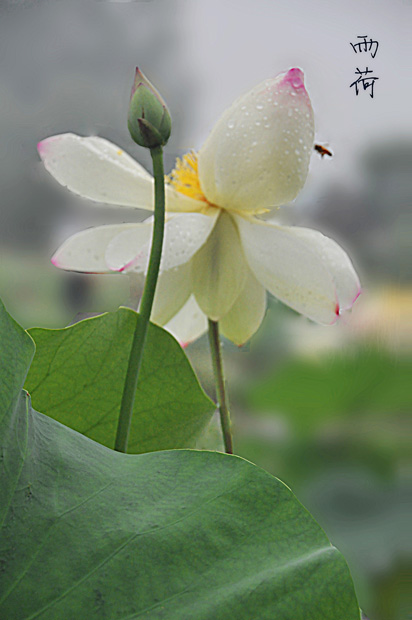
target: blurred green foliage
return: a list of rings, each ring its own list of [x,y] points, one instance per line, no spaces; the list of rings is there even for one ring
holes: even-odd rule
[[[295,431],[298,435],[311,435],[330,419],[356,417],[355,423],[359,424],[359,416],[382,414],[406,413],[412,409],[412,393],[410,383],[412,375],[412,359],[408,357],[396,357],[384,351],[367,347],[341,354],[335,352],[314,360],[308,359],[292,359],[263,379],[259,379],[246,390],[244,402],[252,412],[273,412],[285,415]]]
[[[282,358],[265,376],[243,381],[235,396],[241,412],[236,427],[236,450],[244,457],[258,463],[287,483],[313,514],[348,560],[355,582],[360,602],[372,620],[406,620],[412,607],[407,585],[407,575],[411,573],[411,550],[407,543],[410,528],[407,507],[410,488],[412,420],[410,414],[412,407],[412,358],[408,354],[385,351],[366,341],[309,358],[293,354]]]
[[[0,290],[3,301],[9,312],[23,328],[36,327],[56,328],[65,326],[73,321],[78,313],[96,313],[116,310],[119,305],[125,305],[129,298],[129,283],[127,278],[120,278],[115,275],[101,275],[97,276],[71,273],[59,271],[50,262],[50,257],[35,253],[13,252],[2,249],[0,256]]]

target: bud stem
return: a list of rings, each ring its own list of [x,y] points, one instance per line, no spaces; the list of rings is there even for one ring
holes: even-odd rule
[[[208,323],[209,327],[209,340],[216,387],[216,392],[218,400],[221,425],[225,449],[226,454],[233,454],[233,442],[232,438],[229,405],[224,375],[222,354],[218,322],[209,319]]]
[[[127,452],[127,447],[139,374],[148,327],[158,276],[162,251],[164,231],[165,213],[165,185],[162,146],[150,149],[152,159],[155,184],[155,202],[153,236],[149,263],[140,309],[132,342],[118,422],[117,433],[115,443],[115,450],[122,452]]]

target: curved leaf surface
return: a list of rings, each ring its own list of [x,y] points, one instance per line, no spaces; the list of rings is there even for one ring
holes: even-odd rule
[[[225,454],[184,450],[131,455],[114,452],[32,409],[27,392],[17,392],[34,349],[30,338],[7,320],[0,324],[0,377],[7,371],[10,360],[15,360],[15,379],[1,385],[2,403],[7,402],[0,418],[0,444],[3,450],[0,465],[0,525],[0,617],[10,620],[135,619],[253,620],[359,620],[359,612],[346,562],[284,484],[246,461]]]
[[[24,387],[31,393],[33,406],[54,419],[108,447],[114,447],[119,412],[130,348],[138,314],[127,308],[121,308],[117,311],[82,321],[66,328],[54,330],[35,328],[28,331],[36,343],[36,353]],[[128,452],[137,453],[178,448],[194,447],[198,438],[207,426],[215,409],[214,403],[206,396],[197,379],[183,350],[169,333],[157,326],[150,324],[139,377],[129,440]]]

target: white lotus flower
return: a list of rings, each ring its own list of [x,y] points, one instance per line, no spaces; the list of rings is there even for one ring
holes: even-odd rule
[[[152,316],[153,321],[168,328],[183,341],[191,341],[207,329],[207,317],[219,322],[222,333],[238,345],[247,341],[259,327],[266,311],[266,290],[298,312],[319,323],[332,324],[342,311],[350,308],[360,292],[359,280],[347,255],[334,241],[314,230],[296,227],[286,227],[263,221],[259,215],[294,199],[305,182],[314,140],[313,113],[301,71],[295,68],[272,79],[266,80],[238,99],[224,112],[199,152],[186,154],[167,179],[166,194],[167,219],[161,269]],[[62,185],[85,198],[109,204],[153,210],[153,177],[121,149],[101,138],[64,134],[47,138],[39,144],[39,152],[46,168]],[[57,250],[52,260],[57,267],[73,271],[99,273],[146,273],[151,243],[152,217],[142,223],[99,226],[73,235]]]

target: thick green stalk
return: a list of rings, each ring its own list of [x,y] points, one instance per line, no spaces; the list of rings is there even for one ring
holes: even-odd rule
[[[218,398],[220,418],[225,449],[226,453],[233,454],[233,445],[228,397],[226,392],[226,388],[223,367],[223,363],[218,323],[209,319],[209,338],[216,388],[217,399]]]
[[[130,353],[119,417],[115,446],[115,450],[122,452],[127,452],[128,440],[138,379],[148,327],[158,276],[163,244],[165,213],[165,186],[162,147],[157,147],[150,150],[152,156],[155,185],[155,205],[152,244],[148,269],[137,322]]]

